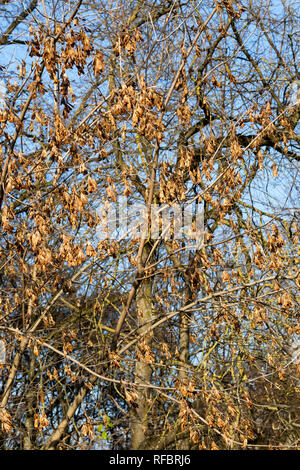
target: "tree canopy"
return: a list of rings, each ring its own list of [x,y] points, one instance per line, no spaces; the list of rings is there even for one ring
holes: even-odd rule
[[[299,119],[300,115],[299,10],[292,0],[210,0],[100,1],[4,0],[0,2],[0,149],[1,171],[0,193],[1,217],[0,242],[0,339],[6,350],[5,361],[0,366],[0,448],[33,450],[68,449],[299,449],[299,285]],[[202,232],[192,247],[188,240],[195,227],[195,214],[178,238],[173,221],[158,223],[159,235],[154,237],[151,222],[144,237],[138,230],[142,218],[136,208],[144,206],[148,223],[151,207],[189,209],[201,208]],[[112,234],[103,228],[114,216],[118,221]],[[127,217],[129,233],[121,232],[121,217]]]

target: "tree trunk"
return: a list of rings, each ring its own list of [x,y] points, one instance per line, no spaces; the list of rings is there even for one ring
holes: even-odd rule
[[[30,352],[30,359],[28,375],[28,381],[31,386],[27,394],[26,399],[26,417],[25,424],[26,432],[24,438],[24,450],[30,450],[34,449],[33,441],[34,425],[34,411],[37,392],[34,387],[33,384],[35,372],[35,356],[32,350]]]
[[[142,449],[147,437],[148,425],[148,415],[150,394],[149,393],[149,389],[140,387],[137,391],[138,398],[136,403],[136,407],[131,409],[131,445],[133,450]],[[147,328],[149,323],[152,319],[152,303],[151,299],[152,289],[152,279],[149,278],[142,281],[137,291],[136,298],[137,309],[138,335],[142,334]],[[141,384],[150,383],[151,379],[152,371],[151,365],[146,362],[144,358],[140,359],[137,357],[135,367],[135,384]],[[150,336],[143,338],[142,350],[151,348],[152,338]],[[149,244],[145,244],[142,261],[144,264],[146,260],[151,248]]]

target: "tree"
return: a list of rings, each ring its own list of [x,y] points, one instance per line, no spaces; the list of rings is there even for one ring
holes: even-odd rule
[[[299,421],[298,298],[299,278],[297,253],[298,233],[297,183],[299,155],[298,42],[298,14],[292,2],[224,1],[207,2],[161,1],[104,2],[100,1],[56,2],[36,2],[1,2],[1,72],[6,90],[5,105],[0,111],[1,205],[1,339],[6,345],[6,363],[2,365],[1,449],[84,449],[89,448],[138,449],[246,449],[297,448],[299,444]],[[176,236],[176,222],[163,217],[158,238],[155,234],[151,212],[152,207],[180,209],[203,208],[203,242],[190,246],[189,230],[195,231],[195,215],[181,237]],[[121,232],[125,201],[128,209],[130,234]],[[142,221],[152,221],[144,238],[137,229]],[[113,230],[107,237],[105,211]],[[138,207],[146,209],[146,220],[138,213]],[[118,218],[119,226],[114,227],[113,218]]]

